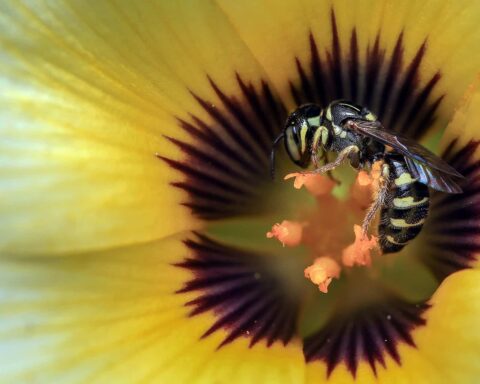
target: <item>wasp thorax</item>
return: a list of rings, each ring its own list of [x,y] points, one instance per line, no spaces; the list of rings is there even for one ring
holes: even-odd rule
[[[347,101],[343,100],[339,100],[331,103],[327,108],[326,112],[326,116],[327,120],[331,121],[335,125],[340,126],[348,120],[352,119],[357,120],[370,120],[371,118],[376,119],[376,117],[366,108],[357,104]]]

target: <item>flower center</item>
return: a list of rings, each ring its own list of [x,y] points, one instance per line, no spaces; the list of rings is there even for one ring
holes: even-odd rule
[[[380,176],[379,167],[375,166],[370,174],[363,171],[359,172],[356,180],[351,186],[347,198],[343,200],[336,198],[332,193],[336,183],[325,175],[296,173],[287,175],[285,179],[295,178],[294,186],[297,190],[303,187],[315,198],[316,204],[315,209],[300,213],[299,219],[293,221],[285,220],[281,223],[276,223],[266,235],[270,238],[275,237],[285,246],[293,247],[303,244],[308,249],[312,263],[304,271],[306,277],[319,287],[320,292],[328,293],[328,287],[334,278],[339,279],[342,268],[351,268],[355,266],[371,266],[373,253],[380,253],[376,235],[369,237],[359,225],[378,187],[378,180]]]

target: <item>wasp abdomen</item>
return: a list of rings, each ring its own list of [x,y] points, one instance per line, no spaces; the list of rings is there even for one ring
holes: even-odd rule
[[[408,242],[416,237],[421,230],[427,216],[429,208],[429,190],[427,186],[421,183],[417,182],[409,172],[408,168],[402,156],[394,155],[386,156],[385,162],[389,165],[391,187],[386,200],[386,206],[382,209],[379,230],[378,228],[380,244],[383,253],[392,253],[400,251]]]

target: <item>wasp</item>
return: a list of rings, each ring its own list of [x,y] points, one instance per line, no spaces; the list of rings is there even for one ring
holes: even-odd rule
[[[357,170],[371,170],[374,163],[379,162],[381,174],[375,200],[367,211],[362,226],[363,235],[367,235],[368,227],[380,208],[380,220],[378,229],[379,243],[383,253],[394,253],[399,251],[420,233],[429,211],[429,188],[448,193],[461,193],[462,189],[457,183],[463,176],[440,158],[413,140],[385,128],[371,111],[364,107],[345,100],[332,101],[325,109],[315,104],[306,104],[299,107],[289,115],[282,133],[274,140],[271,155],[271,168],[273,177],[276,145],[283,139],[286,151],[293,162],[302,168],[306,168],[313,163],[315,170],[306,173],[317,173],[330,172],[347,160]],[[328,162],[328,154],[337,153],[335,161]]]

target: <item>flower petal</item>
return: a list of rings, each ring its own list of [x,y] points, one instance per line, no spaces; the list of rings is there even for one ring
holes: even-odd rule
[[[433,296],[430,302],[432,307],[426,314],[427,326],[418,330],[415,336],[418,346],[418,356],[412,356],[410,364],[410,358],[406,356],[406,366],[412,364],[421,356],[438,372],[439,378],[438,382],[446,380],[461,383],[475,382],[480,374],[480,367],[478,363],[480,356],[480,332],[478,332],[478,320],[480,316],[480,287],[478,283],[480,278],[480,271],[469,270],[457,273],[452,275],[445,280]]]
[[[216,96],[207,78],[209,72],[228,94],[240,91],[234,72],[250,77],[262,71],[220,9],[214,3],[205,3],[200,7],[162,2],[143,4],[124,2],[84,4],[73,1],[31,3],[3,2],[0,6],[1,77],[0,148],[2,166],[0,215],[1,249],[9,253],[47,253],[98,248],[154,240],[183,229],[198,227],[187,208],[180,206],[187,198],[187,194],[170,186],[169,182],[179,179],[178,173],[154,156],[156,152],[176,161],[184,156],[163,134],[190,142],[193,138],[180,128],[176,117],[187,119],[190,112],[208,120],[208,116],[189,91],[214,100]]]
[[[78,104],[81,108],[82,117],[67,121],[81,111],[74,111],[56,117],[64,120],[57,125],[27,120],[18,115],[4,114],[1,121],[6,124],[1,128],[0,161],[4,165],[0,171],[1,200],[0,205],[1,254],[49,254],[135,243],[160,238],[185,228],[198,226],[185,208],[179,204],[187,197],[169,186],[168,182],[177,175],[155,156],[155,150],[165,147],[158,139],[151,139],[148,144],[145,135],[135,135],[133,128],[129,133],[120,133],[123,128],[114,117],[110,119]],[[100,137],[103,129],[113,123],[119,131],[117,137],[122,135],[137,141],[137,148],[123,148],[111,143],[108,138],[98,138],[96,134],[81,132],[84,125],[97,126]],[[61,106],[55,104],[50,107],[58,110]]]
[[[195,216],[205,220],[216,220],[241,215],[253,214],[257,216],[262,212],[268,211],[274,205],[265,190],[271,186],[270,169],[270,155],[272,144],[285,120],[286,112],[282,103],[273,96],[271,88],[263,80],[261,86],[255,87],[251,82],[245,82],[237,73],[236,78],[241,92],[226,95],[220,85],[209,78],[211,87],[221,99],[217,102],[201,98],[193,92],[194,97],[209,116],[211,121],[192,114],[192,123],[179,118],[181,129],[190,135],[195,142],[191,143],[168,136],[169,140],[177,146],[186,156],[179,161],[159,155],[160,159],[183,174],[183,181],[171,183],[176,187],[187,192],[189,197],[185,203],[192,211]]]
[[[452,275],[445,280],[429,302],[431,306],[423,315],[426,325],[413,330],[411,337],[416,347],[400,342],[396,347],[400,364],[390,355],[386,354],[381,364],[377,364],[376,373],[372,370],[367,361],[360,362],[354,379],[351,373],[351,369],[346,363],[338,366],[329,377],[328,382],[357,383],[369,383],[373,382],[386,383],[407,383],[411,382],[440,383],[446,382],[473,383],[478,377],[480,370],[478,363],[480,347],[480,334],[477,330],[477,324],[480,313],[479,297],[480,289],[478,282],[480,271],[463,271]],[[316,361],[307,365],[307,383],[313,383],[326,381],[328,368],[326,363]],[[370,331],[377,332],[376,328]]]
[[[480,105],[480,93],[478,89],[480,77],[466,93],[445,133],[443,140],[443,158],[467,179],[457,181],[464,191],[460,194],[452,194],[436,193],[432,194],[430,215],[423,230],[418,245],[422,247],[416,251],[422,261],[431,269],[438,279],[442,279],[451,273],[478,264],[478,256],[480,252],[480,153],[479,149],[480,139],[480,119],[478,112]]]
[[[416,84],[415,88],[423,90],[417,95],[418,102],[425,103],[425,95],[431,94],[432,103],[429,108],[438,109],[437,128],[443,126],[449,119],[455,104],[478,70],[480,55],[477,48],[480,41],[477,25],[480,9],[475,2],[404,1],[400,2],[366,1],[355,3],[344,1],[320,2],[316,1],[288,2],[280,4],[267,1],[257,1],[246,4],[219,0],[221,6],[268,74],[272,83],[282,95],[290,94],[289,84],[284,80],[289,79],[295,84],[302,84],[303,90],[307,92],[313,82],[317,88],[327,88],[331,82],[338,92],[329,92],[330,97],[349,97],[362,102],[362,93],[375,92],[375,97],[368,103],[370,109],[381,116],[381,110],[393,115],[386,119],[390,128],[408,116],[419,118],[418,104],[412,106],[410,111],[402,109],[412,100],[412,84]],[[308,37],[310,33],[323,57],[322,65],[327,76],[319,76],[323,70],[311,71],[307,68],[311,58],[312,47]],[[291,108],[298,104],[294,91],[287,105]],[[355,94],[352,89],[358,75],[362,79]],[[376,76],[380,71],[382,75],[373,83],[368,81],[368,75]],[[431,123],[427,113],[423,125]],[[310,100],[322,97],[312,93]],[[369,64],[367,57],[375,62]],[[315,81],[308,81],[312,76]]]
[[[477,76],[469,86],[456,107],[455,113],[452,117],[442,138],[442,146],[444,151],[448,149],[451,152],[460,147],[464,147],[472,141],[476,142],[480,140],[480,117],[477,110],[480,108],[480,74],[477,74]],[[454,146],[449,148],[452,144],[454,141]],[[474,153],[477,157],[474,159],[478,158],[478,154]]]
[[[174,293],[195,276],[188,269],[177,266],[190,252],[177,237],[168,240],[102,252],[73,255],[67,258],[4,260],[0,272],[1,311],[0,356],[2,363],[0,382],[114,382],[209,383],[218,382],[249,383],[258,380],[263,383],[302,383],[304,376],[304,361],[299,340],[291,340],[288,344],[259,342],[251,347],[251,338],[242,336],[218,349],[219,345],[230,333],[228,328],[219,328],[209,336],[201,338],[202,334],[217,320],[217,313],[206,311],[193,317],[188,315],[191,307],[183,304],[198,297],[198,292]]]
[[[342,287],[342,292],[337,301],[342,303],[329,317],[326,323],[317,330],[307,336],[304,341],[304,354],[312,377],[316,375],[319,380],[325,378],[335,380],[345,375],[345,370],[351,378],[360,378],[366,376],[375,377],[393,365],[402,365],[402,357],[400,350],[405,345],[416,348],[416,342],[412,335],[413,330],[425,326],[424,314],[429,305],[424,302],[411,303],[387,288],[376,282],[364,280],[363,284],[359,284],[359,276],[357,276],[357,284]]]

